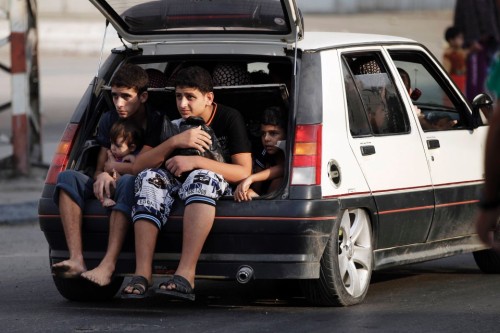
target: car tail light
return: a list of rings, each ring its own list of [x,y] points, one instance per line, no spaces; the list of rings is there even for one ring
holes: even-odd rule
[[[46,184],[56,184],[58,174],[66,168],[69,158],[69,154],[73,145],[76,134],[78,128],[78,124],[68,124],[65,130],[57,147],[45,180]]]
[[[292,164],[292,176],[291,185],[320,185],[321,169],[321,154],[322,124],[316,124],[314,125],[297,125],[295,131],[295,140],[293,149]]]

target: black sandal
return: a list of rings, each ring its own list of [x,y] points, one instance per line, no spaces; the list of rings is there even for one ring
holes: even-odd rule
[[[149,288],[150,286],[148,280],[143,276],[134,276],[126,286],[122,289],[121,296],[122,299],[139,299],[146,298],[148,295]],[[125,291],[128,287],[132,287],[133,288],[131,292],[125,292]],[[140,293],[134,293],[134,291],[138,291]]]
[[[195,296],[194,291],[189,282],[183,277],[179,275],[174,275],[173,278],[167,281],[160,284],[158,289],[156,289],[156,294],[165,295],[171,298],[175,299],[193,301],[195,300]],[[166,286],[173,285],[176,289],[166,289],[160,288],[163,286],[168,287]]]

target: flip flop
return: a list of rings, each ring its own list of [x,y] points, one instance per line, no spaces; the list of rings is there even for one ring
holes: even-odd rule
[[[193,301],[195,300],[195,296],[194,291],[189,282],[183,277],[179,275],[174,275],[173,278],[167,281],[160,284],[158,289],[155,290],[156,294],[165,295],[173,299]],[[160,287],[164,286],[166,287],[170,285],[174,285],[176,289],[164,289]]]
[[[122,289],[121,294],[121,298],[124,299],[141,299],[145,298],[149,295],[148,291],[150,286],[148,280],[143,276],[134,276],[126,286]],[[131,293],[125,292],[126,287],[131,287],[133,288]],[[135,290],[139,291],[139,293],[134,293]]]

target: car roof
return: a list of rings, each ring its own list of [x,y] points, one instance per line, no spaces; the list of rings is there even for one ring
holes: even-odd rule
[[[340,32],[312,32],[306,31],[303,40],[299,41],[298,48],[304,50],[316,50],[352,46],[372,45],[391,44],[418,44],[416,41],[402,37],[383,35],[358,33]]]

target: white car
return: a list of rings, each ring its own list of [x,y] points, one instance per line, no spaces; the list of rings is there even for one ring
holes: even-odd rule
[[[483,183],[483,152],[487,127],[480,108],[487,109],[489,100],[485,95],[476,100],[486,102],[470,106],[435,58],[424,46],[412,40],[388,36],[326,32],[305,32],[300,12],[294,0],[172,0],[152,1],[90,0],[118,32],[125,43],[113,50],[79,104],[63,136],[60,149],[55,155],[39,205],[40,224],[50,246],[50,263],[56,263],[69,257],[58,209],[51,199],[57,174],[64,169],[74,169],[91,174],[96,158],[95,130],[101,114],[113,108],[107,86],[116,70],[126,62],[161,71],[167,83],[150,89],[150,103],[163,107],[172,119],[178,118],[173,91],[168,82],[179,68],[195,64],[212,71],[216,80],[215,101],[236,108],[244,116],[255,152],[261,151],[258,122],[265,107],[279,106],[287,110],[288,130],[284,180],[279,189],[248,202],[238,203],[231,197],[222,198],[218,203],[214,226],[203,249],[197,269],[197,278],[233,279],[241,283],[257,279],[299,279],[304,295],[314,304],[343,306],[360,303],[368,291],[372,271],[472,251],[479,266],[487,272],[499,272],[500,258],[482,244],[475,233],[474,221],[480,190]],[[74,300],[113,298],[125,276],[132,275],[135,267],[133,235],[128,235],[113,283],[105,288],[94,288],[79,281],[53,278],[63,297]],[[84,211],[83,232],[85,262],[90,270],[101,260],[107,245],[108,216],[97,200],[89,200]],[[178,204],[158,242],[153,266],[155,274],[170,274],[175,270],[181,249],[182,209]],[[402,78],[405,72],[409,75],[410,91]]]

